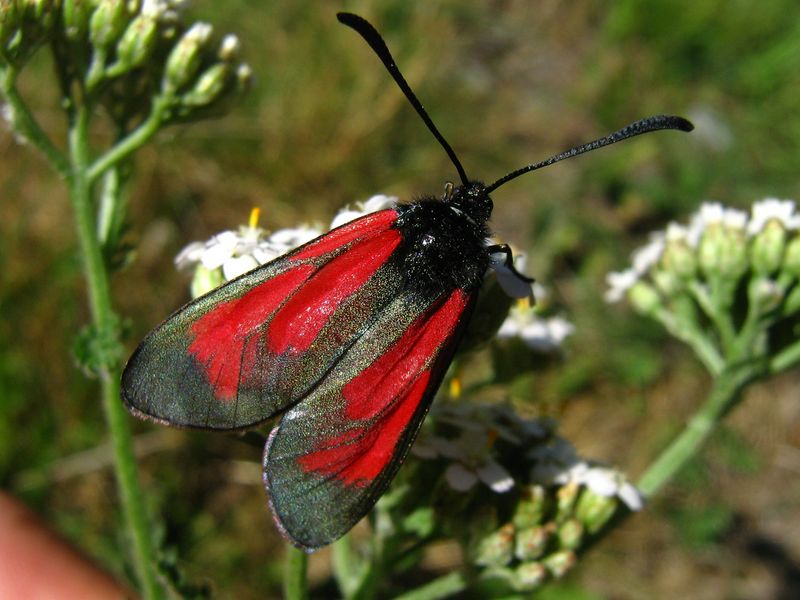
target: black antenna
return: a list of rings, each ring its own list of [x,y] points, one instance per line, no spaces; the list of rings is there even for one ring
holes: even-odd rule
[[[339,22],[355,30],[365,40],[382,62],[385,67],[434,136],[439,142],[446,152],[454,165],[463,184],[468,185],[469,181],[465,171],[452,148],[438,130],[399,70],[388,48],[378,32],[369,22],[356,14],[341,12],[336,14]]]
[[[694,129],[693,124],[684,118],[670,115],[657,115],[636,121],[621,129],[604,137],[572,148],[540,162],[523,167],[508,174],[485,188],[485,192],[488,194],[509,181],[521,175],[578,155],[639,135],[653,131],[665,129],[670,129],[688,132]]]

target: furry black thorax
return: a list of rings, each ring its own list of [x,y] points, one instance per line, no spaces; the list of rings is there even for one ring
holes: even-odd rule
[[[397,205],[398,217],[396,226],[403,236],[403,242],[396,255],[403,263],[401,269],[406,276],[408,286],[437,295],[460,287],[469,293],[479,288],[490,261],[487,249],[487,238],[491,235],[487,225],[492,209],[492,202],[481,182],[472,182],[468,185],[455,187],[441,199],[425,197],[409,204]]]

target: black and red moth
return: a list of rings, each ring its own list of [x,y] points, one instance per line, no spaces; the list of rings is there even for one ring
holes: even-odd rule
[[[469,179],[451,147],[440,134],[396,66],[383,40],[369,23],[356,15],[339,13],[338,20],[358,32],[372,48],[455,165],[461,184],[445,186],[443,198],[429,197],[367,215],[335,229],[185,305],[152,331],[131,357],[122,376],[122,398],[132,414],[171,426],[217,430],[240,430],[258,426],[278,414],[283,416],[268,438],[263,457],[263,478],[278,529],[295,545],[310,552],[339,538],[366,514],[389,485],[408,452],[470,320],[486,272],[495,256],[505,254],[506,264],[513,269],[509,248],[490,244],[488,224],[493,205],[489,193],[519,175],[626,138],[660,129],[692,130],[692,124],[677,116],[657,116],[640,120],[612,134],[515,171],[489,185]]]

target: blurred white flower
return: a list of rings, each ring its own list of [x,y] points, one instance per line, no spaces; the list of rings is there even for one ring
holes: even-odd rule
[[[177,20],[181,12],[188,4],[190,0],[143,0],[140,10],[141,15],[159,20],[168,21],[172,21]]]
[[[418,457],[424,459],[445,458],[451,461],[444,473],[446,480],[452,489],[463,492],[470,490],[479,481],[497,493],[505,493],[514,486],[514,479],[509,473],[492,455],[493,436],[487,431],[464,430],[453,440],[435,436],[426,436],[416,442],[410,451]]]
[[[337,213],[331,223],[330,229],[334,229],[366,214],[394,207],[398,201],[397,197],[379,194],[371,197],[367,200],[363,202],[356,202],[352,207],[348,205]]]
[[[649,243],[632,252],[631,267],[625,270],[606,274],[608,288],[604,298],[610,303],[620,301],[638,281],[646,281],[647,276],[653,276],[654,267],[663,267],[667,270],[690,266],[682,271],[673,273],[680,276],[692,271],[698,263],[686,261],[698,260],[700,265],[707,271],[730,271],[736,274],[747,268],[745,242],[740,239],[745,231],[750,238],[756,238],[770,222],[779,223],[786,232],[800,230],[800,216],[793,201],[767,198],[753,204],[750,213],[725,206],[719,202],[705,201],[688,220],[688,225],[671,222],[664,231],[652,232]],[[680,256],[671,255],[673,260],[664,263],[665,251],[669,253],[668,248],[679,248]],[[664,283],[664,278],[658,279],[659,273],[655,273],[657,282]],[[711,269],[708,265],[709,261],[714,262]],[[735,262],[734,269],[727,264]]]
[[[322,234],[321,230],[308,226],[279,230],[268,236],[265,230],[257,226],[259,210],[255,208],[251,214],[249,224],[241,227],[236,231],[224,231],[213,236],[205,242],[193,242],[183,248],[175,258],[175,264],[180,269],[193,269],[201,265],[209,271],[221,270],[224,281],[229,281],[296,248]]]
[[[639,280],[639,274],[633,269],[626,269],[628,270],[617,272],[611,272],[606,275],[606,282],[609,287],[604,296],[607,303],[614,303],[620,301],[631,287]]]
[[[745,229],[747,222],[747,213],[740,210],[726,207],[718,202],[704,202],[700,207],[697,213],[691,217],[690,228],[698,228],[701,232],[710,226],[721,225],[733,229]]]
[[[508,315],[498,331],[497,335],[499,339],[519,338],[530,348],[536,351],[546,353],[560,349],[565,339],[574,333],[574,326],[562,317],[542,317],[537,312],[537,308],[524,301],[515,303],[510,310]]]
[[[554,423],[548,419],[535,419],[522,417],[510,406],[506,404],[497,404],[477,403],[465,401],[441,402],[434,404],[431,410],[431,415],[437,422],[453,426],[456,430],[466,431],[483,432],[488,435],[490,431],[500,439],[522,448],[545,439],[552,433]]]
[[[762,231],[768,222],[774,220],[779,222],[785,229],[790,230],[798,229],[800,226],[800,215],[795,213],[795,203],[791,200],[781,200],[774,198],[768,198],[753,204],[751,211],[751,218],[747,226],[747,233],[752,236]]]
[[[565,438],[557,437],[552,443],[537,445],[528,452],[526,456],[533,464],[530,475],[533,482],[549,485],[554,484],[563,486],[571,483],[584,486],[599,496],[608,497],[617,497],[633,511],[641,510],[644,504],[642,495],[627,479],[623,473],[611,468],[593,464],[581,458],[573,446]]]
[[[653,266],[658,262],[666,246],[665,241],[665,235],[661,232],[653,232],[650,237],[650,241],[644,246],[633,252],[632,259],[633,270],[640,275],[647,272]]]

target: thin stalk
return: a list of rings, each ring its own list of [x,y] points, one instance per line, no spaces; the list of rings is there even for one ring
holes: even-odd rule
[[[695,328],[688,328],[680,325],[676,320],[674,315],[665,309],[661,308],[653,312],[652,316],[662,324],[670,333],[690,346],[700,360],[713,376],[717,376],[722,372],[724,365],[724,360],[717,350],[707,337]]]
[[[28,141],[41,152],[56,171],[64,178],[69,177],[70,167],[68,160],[55,146],[33,116],[16,88],[16,71],[11,65],[0,69],[0,88],[11,112],[11,123],[14,131]]]
[[[796,364],[800,363],[800,342],[795,342],[794,344],[783,350],[773,357],[769,363],[769,373],[776,374],[796,365]]]
[[[347,598],[351,596],[358,586],[358,579],[359,565],[358,560],[353,551],[351,540],[349,534],[345,536],[332,545],[332,565],[336,582],[343,597]]]
[[[287,544],[284,583],[284,596],[285,600],[305,600],[308,596],[307,571],[308,555],[301,550]]]
[[[437,600],[450,597],[467,589],[467,582],[464,576],[461,572],[455,571],[440,577],[420,587],[396,597],[395,600]]]
[[[155,553],[150,534],[150,528],[139,483],[129,422],[120,399],[119,389],[120,371],[116,354],[112,351],[105,356],[100,356],[98,372],[101,385],[102,402],[109,428],[115,460],[117,482],[123,516],[132,542],[134,566],[144,599],[163,598],[163,591],[156,579],[155,566]],[[116,316],[113,311],[108,276],[97,236],[91,194],[91,184],[87,175],[89,159],[88,133],[89,109],[81,106],[76,113],[76,118],[69,133],[69,148],[72,164],[69,185],[70,198],[75,213],[77,232],[84,268],[95,335],[111,342],[103,348],[119,347]]]
[[[705,402],[693,416],[679,435],[656,459],[648,468],[637,483],[639,489],[646,497],[652,497],[692,458],[696,455],[700,448],[716,428],[721,419],[733,408],[740,398],[742,390],[747,383],[752,380],[755,373],[752,368],[743,367],[735,371],[725,371],[715,379],[709,396]]]
[[[167,97],[158,96],[153,99],[152,108],[146,120],[130,133],[119,141],[105,153],[96,159],[91,165],[87,165],[86,176],[89,182],[93,183],[109,168],[119,163],[131,155],[154,136],[163,124],[164,112],[168,104]]]

